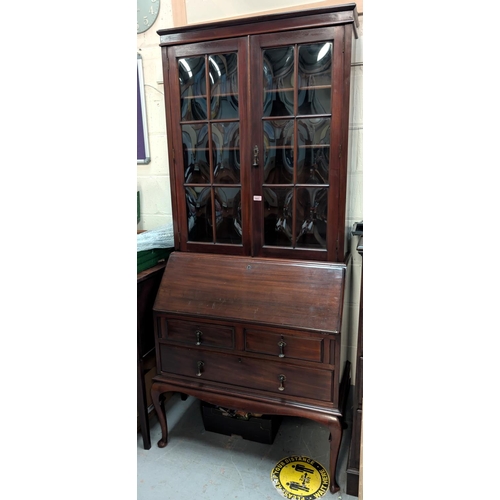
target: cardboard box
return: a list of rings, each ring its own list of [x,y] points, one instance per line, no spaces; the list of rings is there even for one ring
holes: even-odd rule
[[[258,442],[266,444],[272,444],[279,429],[283,417],[275,415],[267,415],[255,416],[251,414],[247,417],[243,417],[236,412],[230,410],[226,410],[208,403],[202,402],[202,413],[205,430],[226,435],[236,435],[240,436],[244,439]]]

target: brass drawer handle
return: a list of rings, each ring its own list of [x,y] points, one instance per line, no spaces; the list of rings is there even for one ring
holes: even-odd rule
[[[197,375],[199,378],[202,374],[203,369],[204,365],[205,364],[201,361],[198,361],[197,365],[198,371]]]
[[[196,345],[201,345],[202,341],[201,339],[203,334],[204,333],[200,330],[196,330],[195,335],[196,333]]]
[[[278,388],[279,391],[283,391],[285,390],[283,382],[286,381],[286,377],[282,374],[281,373],[278,377],[280,384]]]
[[[278,345],[280,349],[280,353],[279,356],[280,358],[284,358],[285,356],[284,352],[284,348],[286,345],[286,344],[282,339],[279,343],[278,341]]]

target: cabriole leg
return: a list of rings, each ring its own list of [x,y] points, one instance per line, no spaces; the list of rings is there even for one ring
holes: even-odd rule
[[[337,417],[333,417],[328,425],[330,432],[330,464],[329,469],[330,478],[331,482],[330,487],[331,492],[334,493],[340,489],[336,479],[336,475],[337,461],[339,453],[342,436],[342,425]]]
[[[160,424],[162,432],[162,438],[158,442],[158,447],[162,448],[166,446],[168,441],[168,428],[166,418],[166,414],[164,405],[164,401],[160,402],[160,398],[166,391],[162,390],[161,384],[153,382],[151,390],[152,401],[157,414],[158,420]]]

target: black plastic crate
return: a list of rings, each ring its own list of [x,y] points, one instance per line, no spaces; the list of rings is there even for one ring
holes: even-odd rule
[[[282,417],[277,415],[268,415],[243,417],[236,412],[231,410],[223,409],[217,406],[202,402],[201,407],[204,426],[206,431],[214,432],[226,435],[236,435],[240,436],[244,439],[266,444],[272,444],[279,429],[281,423]]]

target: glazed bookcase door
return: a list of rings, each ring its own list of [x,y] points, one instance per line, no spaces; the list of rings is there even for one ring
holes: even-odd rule
[[[246,90],[248,85],[246,75],[247,48],[242,38],[232,40],[184,45],[169,48],[168,58],[170,103],[168,124],[169,135],[172,139],[169,151],[173,158],[174,167],[171,171],[175,187],[172,191],[174,218],[179,245],[181,250],[235,254],[250,254],[250,221],[248,208],[243,201],[249,197],[249,169],[241,153],[247,146],[247,126],[245,120],[247,113]]]
[[[253,254],[265,257],[303,258],[317,260],[337,260],[339,224],[343,224],[344,211],[339,203],[346,196],[341,194],[340,176],[341,164],[340,160],[343,65],[343,27],[334,27],[312,30],[254,36],[251,43],[252,79],[252,146],[259,150],[257,165],[252,167],[253,181],[252,201],[254,234]]]

